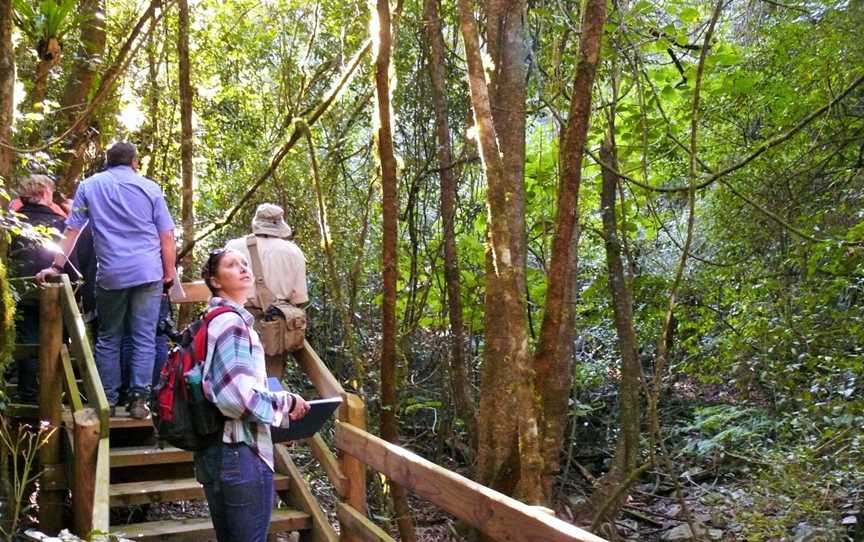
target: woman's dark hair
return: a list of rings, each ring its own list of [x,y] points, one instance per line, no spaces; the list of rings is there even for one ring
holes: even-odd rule
[[[216,276],[221,259],[229,252],[224,247],[210,252],[209,256],[202,268],[201,273],[202,278],[213,296],[219,296],[217,289],[211,284],[211,279]]]

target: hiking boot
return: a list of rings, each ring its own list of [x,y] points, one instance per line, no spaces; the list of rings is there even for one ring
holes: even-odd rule
[[[151,412],[144,397],[135,397],[130,400],[128,408],[129,416],[134,419],[145,419],[150,417]]]
[[[109,416],[112,418],[116,417],[116,405],[112,405],[111,407],[110,405]]]

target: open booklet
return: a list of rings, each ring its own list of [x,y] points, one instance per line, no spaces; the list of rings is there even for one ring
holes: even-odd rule
[[[325,422],[331,417],[342,401],[341,397],[326,398],[307,401],[310,407],[309,411],[301,420],[291,421],[288,428],[271,427],[271,436],[274,443],[304,439],[309,438],[319,431]],[[273,391],[284,391],[278,379],[270,377],[268,381],[268,390]]]

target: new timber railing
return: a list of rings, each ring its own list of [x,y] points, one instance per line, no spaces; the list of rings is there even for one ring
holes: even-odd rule
[[[520,542],[606,542],[601,538],[556,518],[540,508],[527,505],[437,465],[403,448],[378,438],[365,430],[365,405],[358,395],[347,393],[308,343],[293,355],[322,398],[341,396],[344,401],[336,416],[335,447],[342,452],[338,460],[319,435],[307,440],[313,455],[318,460],[340,499],[337,512],[341,527],[341,541],[394,542],[391,537],[368,519],[366,507],[366,466],[370,467],[423,498],[496,540]],[[181,302],[204,302],[210,294],[202,282],[183,284],[187,295]],[[289,460],[285,447],[279,447],[277,459]],[[319,534],[315,539],[324,540],[329,538]]]

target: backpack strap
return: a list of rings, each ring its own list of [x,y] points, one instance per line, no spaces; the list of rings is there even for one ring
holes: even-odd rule
[[[203,315],[201,324],[193,339],[193,347],[197,360],[205,360],[207,356],[208,336],[207,330],[211,321],[221,315],[229,312],[233,312],[239,316],[242,321],[242,316],[238,311],[231,307],[225,306],[221,306],[209,311]],[[250,337],[250,354],[252,349],[252,343]]]
[[[246,243],[250,256],[253,274],[255,278],[256,300],[258,306],[261,310],[265,310],[275,301],[275,297],[265,283],[263,269],[258,250],[256,234],[251,234],[246,237]]]

